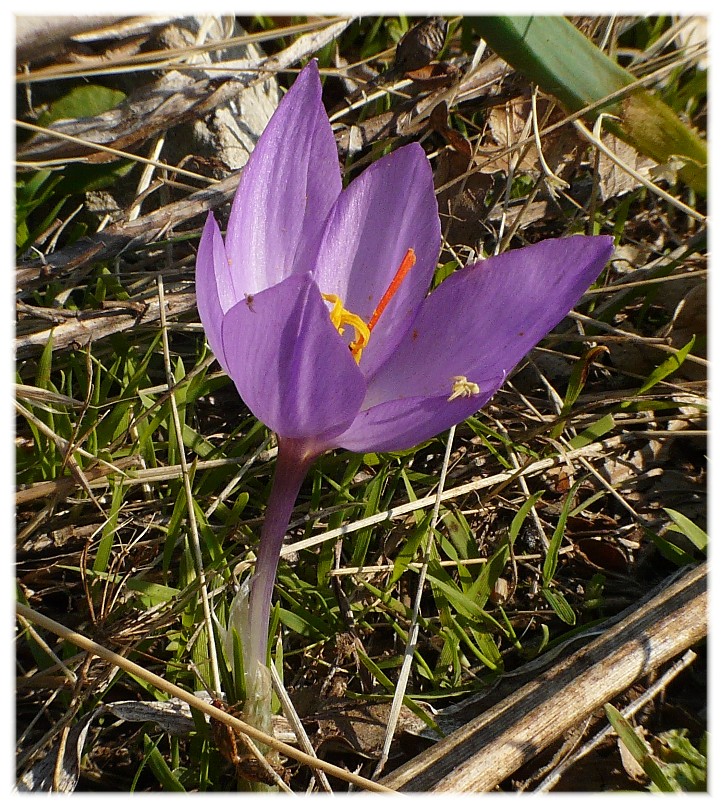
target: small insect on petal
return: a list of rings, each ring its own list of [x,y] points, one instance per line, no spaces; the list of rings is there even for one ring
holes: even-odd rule
[[[452,379],[452,393],[447,400],[450,402],[459,397],[469,397],[480,394],[480,388],[478,384],[469,381],[466,376],[454,376]]]

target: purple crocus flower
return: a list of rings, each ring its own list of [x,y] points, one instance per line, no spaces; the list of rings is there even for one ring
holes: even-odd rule
[[[251,634],[245,654],[247,672],[265,660],[270,602],[279,553],[298,490],[312,462],[326,450],[340,447],[360,452],[399,450],[414,446],[470,416],[488,402],[523,356],[569,312],[600,272],[612,253],[612,238],[579,236],[550,240],[478,262],[457,271],[427,296],[441,246],[440,224],[430,165],[420,144],[407,145],[378,160],[343,189],[334,137],[323,106],[317,64],[311,61],[282,100],[241,174],[224,241],[213,214],[209,215],[198,249],[196,276],[198,310],[211,348],[252,412],[278,435],[279,455],[249,600]]]

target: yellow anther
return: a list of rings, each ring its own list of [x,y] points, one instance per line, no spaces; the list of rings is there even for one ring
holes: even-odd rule
[[[329,315],[332,323],[339,333],[342,335],[347,325],[354,329],[356,336],[349,344],[352,355],[358,365],[360,361],[362,352],[369,342],[371,333],[381,315],[388,306],[404,279],[416,262],[415,251],[410,247],[406,252],[398,269],[389,286],[380,300],[367,324],[357,315],[345,309],[341,300],[337,295],[322,293],[322,298],[332,305]]]
[[[333,305],[329,313],[332,325],[342,334],[347,326],[353,327],[356,337],[349,345],[353,356],[358,365],[360,360],[362,351],[368,342],[370,337],[370,331],[368,325],[357,315],[345,309],[341,300],[337,295],[322,293],[322,298]]]
[[[452,379],[452,393],[447,400],[450,401],[460,397],[469,397],[480,394],[480,388],[478,384],[469,381],[466,376],[454,376]]]

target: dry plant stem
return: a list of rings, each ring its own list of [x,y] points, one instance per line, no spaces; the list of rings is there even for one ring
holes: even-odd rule
[[[207,640],[213,687],[217,696],[222,691],[222,687],[216,650],[214,628],[209,601],[194,505],[194,500],[189,477],[182,436],[182,430],[174,393],[171,391],[169,398],[183,476],[183,481],[188,513],[188,520],[190,539],[196,570],[199,580],[199,587],[207,635]],[[169,388],[173,388],[175,381],[172,373],[165,310],[164,288],[161,274],[157,277],[160,320],[166,377]]]
[[[270,764],[264,755],[250,738],[243,734],[238,736],[242,744],[255,759],[277,787],[283,792],[292,793],[290,788]],[[265,792],[269,789],[264,785],[261,792]]]
[[[318,767],[330,775],[353,784],[362,789],[377,792],[393,792],[389,788],[348,772],[323,760],[315,758],[264,733],[237,718],[188,692],[101,645],[20,603],[15,606],[19,615],[65,640],[140,679],[159,690],[188,703],[190,706],[256,741],[271,747],[288,757],[313,767]]]
[[[515,160],[510,159],[506,180],[503,205],[496,247],[494,251],[496,255],[506,250],[511,235],[505,239],[504,234],[506,228],[507,210],[509,206],[513,184],[516,176],[517,167],[520,166],[524,157],[531,147],[533,140],[527,142],[526,147],[520,145],[518,150],[512,146],[512,151],[517,151]],[[530,129],[531,118],[527,118],[523,129],[520,135],[521,143],[525,143],[527,135]],[[507,108],[507,117],[510,114]]]
[[[29,736],[36,724],[42,716],[48,714],[48,708],[61,693],[64,690],[58,686],[44,702],[40,705],[36,714],[28,723],[20,735],[16,739],[16,747],[19,749],[23,747]],[[16,759],[16,765],[17,769],[21,769],[29,757],[27,752],[19,755]],[[48,722],[53,722],[51,717]]]
[[[272,684],[282,706],[283,713],[291,725],[297,740],[305,752],[311,756],[316,757],[316,754],[301,721],[277,671],[275,665],[271,663],[270,667]],[[333,792],[324,771],[314,768],[313,773],[322,790],[326,792]]]
[[[16,120],[15,125],[19,128],[38,134],[50,135],[55,138],[87,147],[91,151],[102,152],[123,160],[131,160],[155,168],[170,169],[175,174],[187,177],[210,185],[216,184],[220,181],[179,167],[167,165],[154,159],[142,157],[133,153],[86,140],[82,138],[53,130],[32,123]],[[34,161],[17,161],[16,166],[36,170],[39,164]],[[86,162],[86,158],[80,157],[66,158],[58,161],[58,165],[65,165],[76,162]],[[52,165],[55,161],[46,161]]]
[[[592,642],[537,676],[508,697],[384,779],[383,784],[398,789],[446,792],[488,792],[592,712],[639,680],[705,637],[707,630],[706,562],[671,580],[667,579],[650,597],[626,610],[623,619]]]
[[[549,540],[540,517],[535,508],[531,508],[531,516],[535,526],[537,535],[543,546],[545,551],[549,548]],[[517,453],[514,449],[511,440],[507,450],[507,456],[514,470],[518,472],[522,467]],[[523,492],[525,499],[529,499],[532,495],[525,477],[522,473],[518,479],[519,485]],[[509,437],[507,429],[497,420],[494,420],[497,426],[505,436]]]
[[[394,563],[384,564],[347,567],[332,569],[328,573],[330,577],[364,574],[377,574],[381,572],[392,572],[394,568]],[[466,567],[471,567],[488,564],[488,558],[469,558],[456,560],[437,561],[442,568],[450,568],[457,569],[461,566]],[[517,560],[524,561],[538,560],[544,557],[539,553],[529,553],[531,554],[515,555]],[[409,562],[408,569],[419,570],[424,566],[423,562]],[[572,550],[569,548],[562,548],[559,554],[567,554]],[[465,515],[470,511],[462,511]]]
[[[209,507],[205,513],[207,520],[217,508],[233,490],[248,470],[256,461],[263,452],[267,450],[271,437],[269,435],[248,458],[237,472]]]
[[[183,473],[182,466],[176,465],[140,470],[130,467],[141,462],[138,455],[132,455],[118,458],[114,471],[122,475],[118,482],[124,486],[144,485],[148,483],[165,482],[181,477]],[[77,482],[71,477],[62,477],[55,480],[33,483],[29,486],[20,488],[16,493],[16,505],[57,494],[70,494]],[[214,468],[232,466],[248,460],[244,457],[230,457],[216,460],[198,461],[195,466],[197,470],[206,470]],[[85,474],[91,488],[107,487],[109,471],[97,468],[86,469]],[[262,457],[262,462],[275,458],[275,449],[269,449]]]
[[[617,436],[589,444],[583,447],[567,452],[565,456],[558,456],[546,458],[529,463],[520,470],[506,471],[445,490],[441,495],[441,502],[454,499],[474,491],[488,489],[507,484],[519,475],[531,476],[582,456],[596,456],[603,452],[611,451],[639,439],[634,433],[626,433]],[[399,518],[417,510],[426,508],[434,505],[437,494],[432,494],[342,526],[283,547],[281,551],[282,557],[320,544],[394,518]]]
[[[579,461],[595,478],[618,502],[630,515],[635,521],[641,524],[645,524],[645,519],[636,512],[636,511],[615,488],[614,485],[607,481],[601,473],[584,457],[580,457]],[[565,445],[565,451],[568,447],[568,441],[562,437],[563,442]],[[684,433],[689,436],[688,430]]]
[[[26,487],[21,487],[16,491],[15,500],[16,506],[39,499],[54,496],[70,495],[79,483],[72,477],[61,477],[56,479],[32,484]],[[108,478],[109,472],[106,468],[100,468],[96,466],[85,470],[85,476],[90,488],[106,487],[109,482]],[[113,473],[120,473],[122,482],[125,474],[122,469],[130,466],[138,461],[137,457],[119,457],[116,463],[117,468]],[[18,543],[27,531],[26,527],[17,536]],[[136,484],[142,484],[145,480],[140,478]]]
[[[52,238],[48,245],[47,250],[51,252],[55,250],[58,241],[60,236],[67,226],[78,213],[84,208],[84,204],[81,204],[74,209],[68,216],[64,218],[53,234]]]
[[[85,403],[77,400],[68,396],[46,390],[35,386],[15,383],[14,387],[15,393],[15,397],[30,403],[44,404],[48,405],[53,403],[61,405],[66,405],[76,409],[80,409],[85,407]]]
[[[554,174],[547,164],[543,154],[543,149],[539,129],[537,106],[538,88],[535,84],[532,91],[531,102],[532,124],[535,143],[537,149],[539,162],[543,173],[548,182],[551,195],[554,199],[556,196],[555,188],[561,187],[568,188],[569,186],[567,182]]]
[[[692,218],[702,223],[706,223],[707,218],[662,189],[649,180],[619,158],[611,149],[607,148],[600,138],[588,130],[580,120],[575,120],[574,125],[578,132],[624,171],[653,193]]]
[[[159,318],[159,307],[156,299],[151,299],[146,302],[140,302],[138,310],[122,304],[107,310],[81,312],[50,328],[16,337],[15,344],[16,355],[19,360],[33,356],[47,344],[51,330],[53,335],[53,352],[73,346],[84,347],[109,335],[157,322]],[[177,292],[168,297],[168,305],[174,318],[195,309],[195,295],[189,292]],[[108,235],[110,227],[103,234]],[[144,216],[135,221],[143,221]],[[33,281],[29,281],[29,286],[33,286]]]
[[[681,672],[696,660],[697,654],[689,649],[682,658],[673,665],[650,687],[638,698],[620,711],[625,718],[630,718],[665,689]],[[586,743],[565,759],[537,786],[534,792],[549,792],[566,771],[583,758],[601,743],[608,736],[614,732],[612,725],[607,725]]]
[[[706,278],[708,274],[708,269],[686,271],[682,274],[677,274],[666,277],[661,277],[628,281],[613,282],[603,288],[588,290],[584,297],[607,295],[611,292],[621,291],[625,292],[631,289],[638,289],[642,287],[684,281],[693,278]],[[665,337],[647,337],[648,342],[665,343]],[[568,334],[554,334],[549,335],[561,341],[572,337]],[[672,261],[674,254],[664,255],[664,260]],[[689,246],[675,251],[679,254],[687,252]],[[634,274],[643,272],[650,267],[640,267]],[[659,261],[653,265],[656,270]],[[588,340],[586,336],[578,338]],[[606,301],[603,307],[607,307]],[[597,310],[597,316],[599,316],[599,310]]]
[[[156,137],[151,149],[150,163],[145,165],[136,189],[136,199],[140,198],[150,185],[152,177],[157,165],[159,165],[159,157],[165,143],[165,135],[161,134]],[[137,219],[140,214],[141,206],[141,201],[136,201],[128,216],[129,221]]]
[[[567,316],[584,324],[591,325],[609,333],[625,337],[630,341],[638,342],[650,345],[656,349],[671,354],[679,353],[678,349],[670,345],[653,341],[641,336],[620,329],[601,321],[573,311]],[[710,364],[707,360],[689,353],[685,360],[707,368]]]
[[[20,84],[43,80],[64,79],[74,75],[86,77],[109,74],[116,74],[128,70],[139,71],[144,70],[154,71],[163,68],[197,70],[197,64],[186,64],[188,57],[210,51],[278,39],[285,36],[290,37],[301,34],[286,51],[291,51],[295,44],[299,53],[297,59],[312,53],[339,35],[338,26],[348,27],[354,18],[334,17],[314,20],[310,22],[275,28],[274,30],[236,36],[206,44],[138,53],[116,58],[110,65],[106,57],[101,57],[96,60],[85,59],[80,63],[53,64],[16,76],[16,82]],[[313,36],[318,37],[318,46],[314,49],[315,42]],[[302,50],[299,42],[305,46],[307,50]],[[167,21],[172,22],[175,17],[169,17]]]
[[[54,442],[56,446],[63,454],[62,468],[68,467],[73,477],[85,491],[90,499],[102,515],[107,518],[107,513],[91,491],[89,482],[83,470],[73,455],[76,450],[87,458],[95,459],[94,455],[86,451],[79,445],[75,445],[71,442],[66,440],[58,435],[37,418],[16,400],[15,406],[24,417]]]
[[[452,426],[448,434],[431,521],[428,529],[424,551],[424,556],[419,575],[410,628],[404,653],[404,657],[389,715],[387,729],[381,754],[373,774],[374,778],[380,776],[388,759],[391,745],[394,736],[405,694],[418,635],[419,625],[419,617],[426,575],[430,559],[434,533],[438,520],[442,495],[447,474],[456,426]]]
[[[46,424],[37,418],[16,400],[15,405],[20,413],[46,436],[54,442],[60,451],[66,452],[71,449],[75,450],[87,459],[100,462],[112,472],[122,474],[119,468],[115,465],[97,457],[79,446],[72,447],[71,443],[51,430]]]
[[[33,639],[55,662],[57,666],[63,673],[66,679],[70,684],[75,685],[77,681],[77,677],[75,673],[68,668],[58,657],[41,636],[35,630],[31,623],[21,617],[20,621],[25,629]]]

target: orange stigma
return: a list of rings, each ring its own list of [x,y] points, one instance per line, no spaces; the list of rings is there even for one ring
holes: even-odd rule
[[[379,318],[390,302],[393,297],[396,293],[405,277],[417,261],[413,248],[409,248],[406,253],[396,273],[389,286],[376,307],[368,323],[369,331],[372,331]]]
[[[416,262],[415,252],[413,248],[408,248],[404,257],[391,282],[372,314],[367,324],[369,335],[377,323],[380,317],[389,304],[399,288],[404,279]],[[358,363],[361,353],[369,341],[360,332],[358,336],[349,346],[353,355]]]

